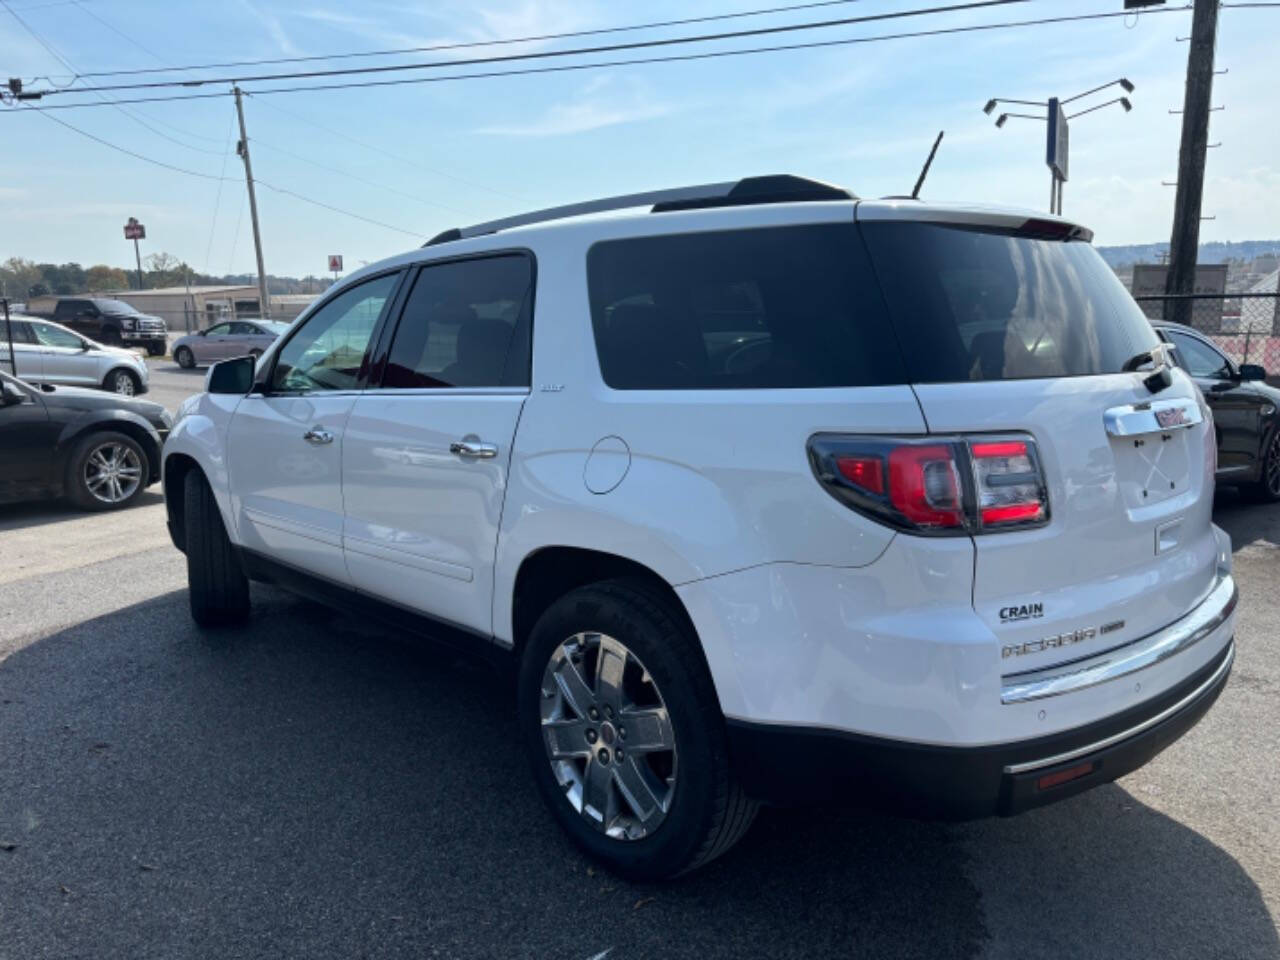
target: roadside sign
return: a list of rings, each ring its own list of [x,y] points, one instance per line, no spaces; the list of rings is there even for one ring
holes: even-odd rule
[[[1069,131],[1065,112],[1062,108],[1058,98],[1050,98],[1048,102],[1048,128],[1046,150],[1046,163],[1060,181],[1068,181]]]
[[[329,271],[337,273],[343,270],[343,255],[328,255],[328,267]]]
[[[124,238],[134,240],[145,239],[146,235],[145,230],[145,226],[137,221],[136,218],[130,217],[124,227]]]

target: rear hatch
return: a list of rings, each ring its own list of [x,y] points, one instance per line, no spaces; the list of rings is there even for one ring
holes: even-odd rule
[[[975,547],[973,607],[1000,640],[1000,671],[1006,676],[1067,662],[1135,640],[1180,618],[1211,590],[1216,578],[1216,542],[1211,526],[1214,456],[1212,424],[1193,384],[1178,370],[1148,387],[1154,363],[1133,360],[1160,343],[1143,314],[1079,229],[1054,221],[984,215],[945,218],[892,206],[860,205],[858,216],[930,435],[955,435],[975,507],[968,525]],[[1023,469],[1041,473],[1040,488],[1024,485],[1039,506],[1000,506]]]

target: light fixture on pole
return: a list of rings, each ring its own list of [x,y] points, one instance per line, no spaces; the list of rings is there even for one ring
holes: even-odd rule
[[[1015,104],[1045,107],[1045,114],[1032,114],[1013,112],[1001,112],[994,121],[997,128],[1003,128],[1010,118],[1034,120],[1047,123],[1046,146],[1046,162],[1051,172],[1050,213],[1061,214],[1063,183],[1068,179],[1069,134],[1067,121],[1118,103],[1126,112],[1132,111],[1132,104],[1127,96],[1121,96],[1070,114],[1066,114],[1065,105],[1118,85],[1128,94],[1135,90],[1135,85],[1127,78],[1122,77],[1064,99],[1052,98],[1046,101],[1035,101],[1005,98],[991,98],[983,105],[983,112],[990,116],[1000,104]]]

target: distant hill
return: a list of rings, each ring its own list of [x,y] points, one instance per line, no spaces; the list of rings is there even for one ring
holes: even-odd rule
[[[1202,244],[1199,249],[1199,262],[1203,264],[1223,263],[1232,260],[1250,260],[1266,254],[1280,254],[1280,240],[1266,241],[1215,242]],[[1098,251],[1113,269],[1139,263],[1158,263],[1162,254],[1167,253],[1168,243],[1150,243],[1146,244],[1115,246],[1098,246]]]

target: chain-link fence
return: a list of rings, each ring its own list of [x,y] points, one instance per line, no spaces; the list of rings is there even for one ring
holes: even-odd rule
[[[1239,293],[1235,294],[1205,294],[1141,296],[1135,298],[1147,316],[1155,320],[1163,319],[1183,323],[1205,334],[1236,364],[1249,363],[1263,365],[1271,379],[1280,374],[1280,295],[1273,293]]]

